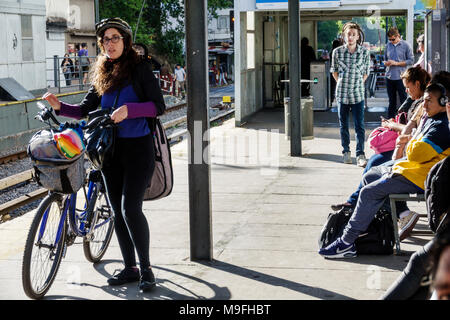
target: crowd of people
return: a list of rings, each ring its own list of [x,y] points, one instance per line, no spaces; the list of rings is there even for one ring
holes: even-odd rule
[[[327,246],[319,249],[319,254],[327,259],[346,258],[354,258],[357,254],[355,243],[359,236],[365,232],[380,209],[390,210],[389,194],[424,194],[428,175],[433,166],[443,161],[450,155],[450,73],[446,71],[438,71],[431,77],[429,70],[425,70],[425,62],[422,56],[415,65],[411,47],[407,42],[403,41],[397,28],[390,28],[387,34],[389,39],[384,56],[389,102],[387,118],[381,120],[381,126],[397,133],[396,141],[390,148],[380,149],[367,161],[364,155],[365,132],[364,127],[364,84],[370,72],[370,54],[361,44],[365,35],[355,22],[349,22],[343,26],[343,43],[333,48],[331,70],[336,83],[336,91],[335,96],[337,101],[344,163],[352,163],[349,149],[348,116],[352,111],[355,124],[357,165],[365,167],[360,184],[346,202],[331,205],[333,211],[348,210],[351,216],[342,233],[336,240]],[[432,240],[410,257],[409,263],[399,278],[381,298],[386,299],[404,299],[429,298],[433,290],[433,299],[448,299],[450,284],[450,228],[444,225]],[[409,209],[405,202],[396,202],[396,210],[400,213],[398,223],[400,241],[407,239],[419,218],[419,214]],[[419,36],[417,40],[419,52],[423,53],[424,36]],[[424,278],[430,277],[434,279],[428,287],[424,286]],[[450,208],[445,208],[441,214],[445,220]],[[399,94],[401,105],[397,105],[396,94]],[[405,124],[398,121],[402,115],[405,119]],[[441,198],[437,201],[447,201]]]

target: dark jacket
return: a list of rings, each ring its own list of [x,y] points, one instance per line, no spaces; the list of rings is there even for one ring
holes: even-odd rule
[[[137,65],[132,72],[132,76],[131,83],[134,90],[141,102],[153,101],[157,109],[157,114],[158,116],[163,114],[166,108],[162,93],[159,84],[159,80],[154,75],[152,71],[151,64],[147,61],[143,60]],[[101,103],[101,97],[95,90],[94,86],[91,86],[86,95],[80,104],[82,116],[85,117],[92,111],[96,110]]]

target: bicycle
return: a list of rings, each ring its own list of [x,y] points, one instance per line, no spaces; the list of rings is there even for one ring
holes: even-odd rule
[[[102,259],[109,245],[114,229],[114,216],[106,192],[100,171],[92,170],[86,176],[82,188],[85,202],[82,209],[77,209],[77,192],[68,195],[51,191],[41,202],[38,207],[27,236],[23,258],[22,273],[23,288],[27,296],[33,299],[40,299],[44,297],[54,281],[60,265],[61,261],[65,256],[68,246],[72,245],[77,237],[83,237],[83,249],[85,257],[89,262],[96,263]],[[53,108],[48,109],[41,103],[37,103],[41,110],[35,118],[49,125],[51,130],[60,131],[62,126],[53,114]],[[80,125],[83,130],[89,128],[83,120]],[[59,128],[54,129],[49,119],[53,121]],[[109,118],[108,114],[100,117]]]

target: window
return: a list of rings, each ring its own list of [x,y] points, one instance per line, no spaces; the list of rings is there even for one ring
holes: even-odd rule
[[[254,69],[255,67],[255,28],[254,13],[253,11],[249,11],[248,13],[247,11],[247,69]]]
[[[22,60],[25,61],[33,61],[33,47],[32,16],[30,15],[22,15],[21,17],[21,21],[22,43]]]
[[[217,20],[217,28],[220,29],[227,29],[229,28],[228,23],[228,17],[226,16],[219,16]]]

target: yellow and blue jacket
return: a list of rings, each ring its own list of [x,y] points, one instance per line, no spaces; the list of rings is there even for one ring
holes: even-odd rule
[[[393,167],[393,172],[402,175],[421,189],[425,189],[425,181],[428,173],[434,164],[450,155],[450,131],[448,118],[445,112],[441,112],[427,120],[420,134],[408,144],[406,152],[407,159],[396,163]]]

